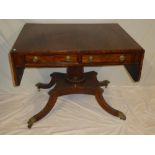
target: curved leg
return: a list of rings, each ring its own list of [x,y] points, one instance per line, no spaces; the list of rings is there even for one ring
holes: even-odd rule
[[[55,84],[55,80],[52,76],[52,73],[51,75],[52,79],[51,79],[50,83],[47,84],[43,83],[37,83],[36,86],[38,89],[39,90],[41,89],[39,88],[46,89],[50,88]]]
[[[51,87],[55,84],[56,84],[54,88],[48,92],[50,96],[48,102],[44,108],[38,113],[28,120],[28,128],[31,128],[33,124],[41,119],[49,113],[54,106],[56,102],[58,96],[60,96],[70,94],[88,94],[95,95],[96,99],[101,107],[109,113],[124,120],[126,119],[126,116],[121,112],[113,108],[109,105],[107,104],[102,95],[103,89],[99,87],[102,86],[108,87],[109,82],[110,81],[106,80],[99,82],[97,79],[97,73],[95,72],[89,72],[82,75],[84,76],[86,80],[81,82],[69,82],[65,79],[69,76],[67,74],[61,73],[55,73],[51,74],[52,79],[51,80],[49,84],[45,84],[39,83],[36,85],[38,88],[38,89],[42,88],[46,89]],[[74,71],[73,69],[69,71]]]
[[[32,117],[31,117],[27,123],[28,123],[28,128],[31,128],[33,124],[34,123],[38,121],[47,115],[51,110],[54,106],[56,102],[57,98],[57,96],[53,94],[54,95],[51,95],[48,101],[48,102],[44,108],[38,113]]]
[[[115,116],[120,118],[121,119],[126,120],[126,116],[121,112],[113,108],[109,105],[108,105],[104,99],[103,95],[102,97],[102,92],[100,91],[101,92],[97,92],[95,96],[96,98],[96,99],[101,107],[109,113]]]

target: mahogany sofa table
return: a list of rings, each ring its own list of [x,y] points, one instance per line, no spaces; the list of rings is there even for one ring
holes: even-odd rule
[[[40,89],[40,88],[45,89],[50,88],[54,86],[49,92],[49,99],[45,107],[38,113],[28,120],[28,128],[31,128],[33,124],[41,119],[48,114],[55,104],[58,97],[62,95],[73,94],[87,94],[94,95],[100,106],[105,110],[111,114],[125,120],[126,116],[121,112],[111,107],[104,99],[102,95],[103,91],[102,86],[108,87],[109,82],[108,80],[100,81],[97,80],[97,73],[93,71],[84,73],[84,66],[94,66],[117,65],[124,65],[134,81],[139,81],[140,79],[144,54],[144,49],[133,39],[117,24],[25,24],[20,34],[12,48],[10,52],[10,56],[11,60],[14,81],[16,86],[19,86],[21,81],[24,70],[27,67],[67,67],[67,74],[55,72],[51,74],[51,81],[47,84],[40,83],[36,84],[37,88]]]

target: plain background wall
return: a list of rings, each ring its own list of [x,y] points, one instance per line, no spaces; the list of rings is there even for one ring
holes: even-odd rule
[[[20,87],[13,87],[11,74],[10,67],[8,59],[8,55],[9,51],[14,43],[22,28],[25,23],[119,23],[138,43],[145,49],[145,53],[143,67],[142,74],[140,82],[136,83],[132,80],[123,66],[93,67],[89,67],[85,68],[85,72],[86,71],[94,70],[98,72],[98,79],[100,80],[107,79],[111,81],[111,86],[130,86],[134,85],[143,86],[151,86],[155,85],[155,20],[29,20],[23,19],[25,20],[0,20],[0,90],[13,91],[20,91],[21,89],[27,91],[32,91],[37,88],[33,86],[38,82],[49,82],[50,78],[49,74],[55,71],[65,72],[65,68],[57,68],[35,69],[25,69],[24,75]]]

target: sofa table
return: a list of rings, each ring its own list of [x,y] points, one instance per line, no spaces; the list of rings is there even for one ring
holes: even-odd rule
[[[144,49],[133,39],[117,24],[31,24],[27,23],[29,24],[25,24],[10,52],[10,57],[13,74],[13,78],[16,86],[19,86],[21,81],[24,70],[27,67],[34,67],[38,68],[43,67],[67,67],[67,74],[55,72],[51,74],[51,80],[48,84],[40,83],[36,84],[38,89],[46,89],[50,88],[54,86],[49,92],[49,99],[45,107],[38,113],[28,120],[28,128],[31,128],[33,124],[41,119],[48,114],[55,104],[58,97],[62,95],[73,94],[87,94],[94,95],[100,106],[109,113],[124,120],[126,119],[126,116],[121,112],[111,107],[104,99],[102,95],[103,91],[103,86],[107,87],[109,83],[109,80],[97,81],[97,73],[93,71],[84,73],[84,66],[96,66],[119,65],[124,65],[134,81],[139,81],[140,79],[144,54]]]

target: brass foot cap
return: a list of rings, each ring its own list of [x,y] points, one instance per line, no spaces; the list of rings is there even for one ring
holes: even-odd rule
[[[119,112],[118,115],[119,118],[123,120],[126,120],[126,116],[121,112]]]
[[[36,86],[38,91],[40,91],[40,85],[42,84],[38,83],[34,86]]]
[[[27,123],[28,123],[28,128],[31,128],[34,122],[36,122],[36,119],[33,117],[30,119],[29,120]]]
[[[105,88],[107,88],[109,83],[111,82],[107,80],[105,80],[100,82],[100,86],[105,86]]]

